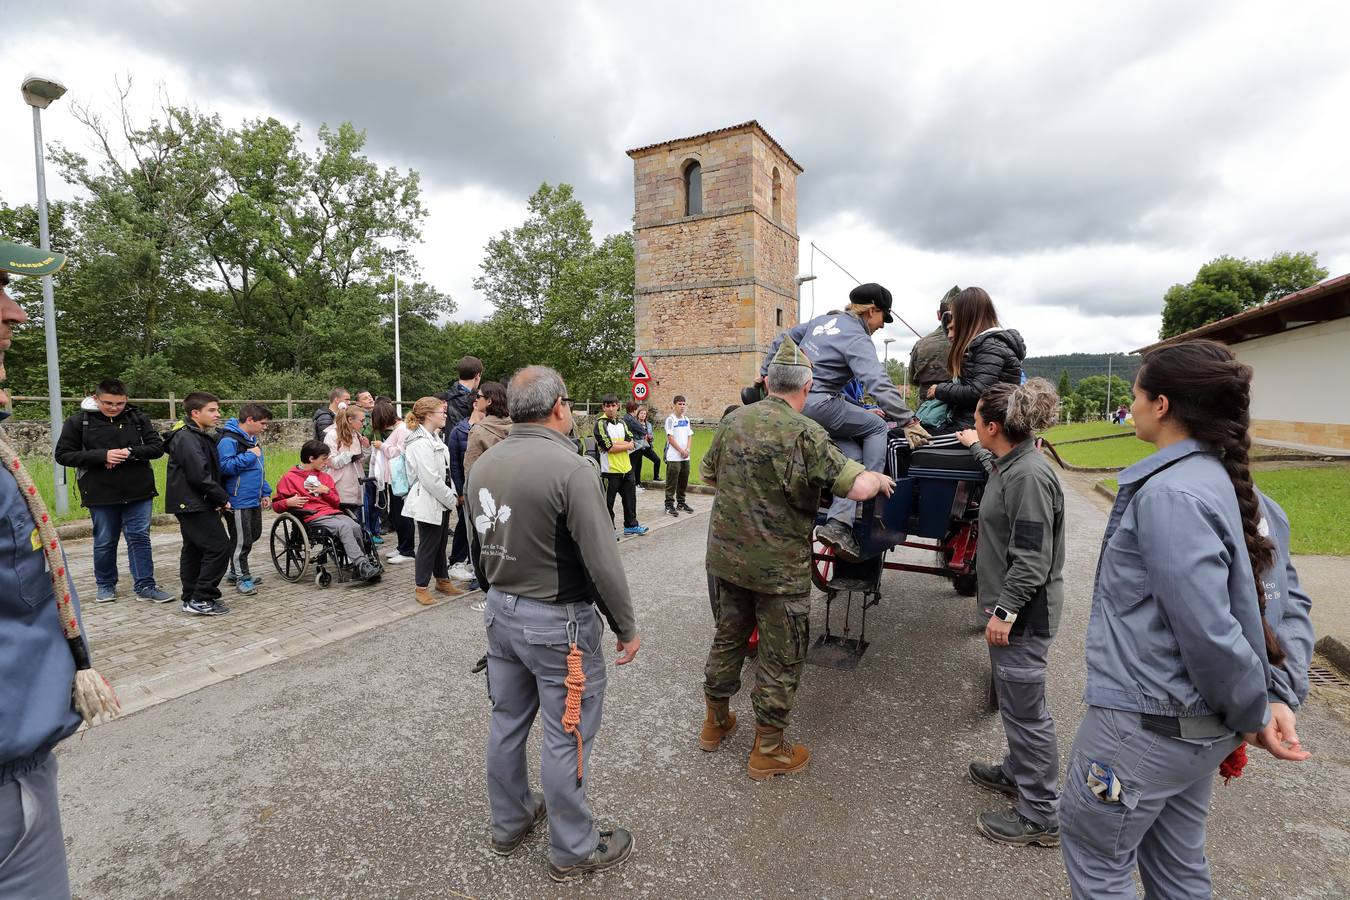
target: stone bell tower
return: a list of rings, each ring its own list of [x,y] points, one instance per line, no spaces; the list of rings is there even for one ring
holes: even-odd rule
[[[727,404],[739,403],[739,389],[753,382],[762,355],[777,334],[797,322],[798,235],[796,229],[796,181],[803,170],[756,121],[627,151],[634,162],[635,200],[635,348],[652,372],[650,403],[666,411],[674,394],[686,395],[691,417],[716,421]]]

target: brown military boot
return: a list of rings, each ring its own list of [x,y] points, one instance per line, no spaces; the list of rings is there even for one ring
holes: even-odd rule
[[[443,579],[437,578],[435,581],[435,591],[451,596],[457,596],[464,593],[464,588],[459,586],[452,580],[447,578]]]
[[[804,745],[788,742],[781,729],[756,724],[756,738],[747,766],[747,773],[751,779],[759,781],[769,779],[779,775],[795,773],[805,768],[810,759],[810,751]]]
[[[705,697],[707,713],[699,741],[701,749],[711,752],[719,749],[722,741],[732,735],[737,727],[737,719],[735,714],[729,710],[729,699],[716,700]]]
[[[425,606],[435,605],[436,599],[432,593],[425,587],[415,587],[415,597],[418,603]]]

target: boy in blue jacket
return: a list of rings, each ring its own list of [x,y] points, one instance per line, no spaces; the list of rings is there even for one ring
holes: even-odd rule
[[[255,595],[262,578],[253,576],[249,570],[248,555],[254,542],[261,537],[263,508],[270,508],[271,487],[266,480],[264,454],[258,439],[273,417],[269,408],[256,403],[247,403],[240,408],[239,417],[227,420],[217,447],[224,488],[231,498],[226,515],[226,524],[231,546],[231,552],[227,579],[243,595]]]

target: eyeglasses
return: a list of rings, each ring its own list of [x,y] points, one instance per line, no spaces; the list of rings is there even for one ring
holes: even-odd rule
[[[559,401],[571,408],[573,402],[572,399],[566,396],[559,396]]]

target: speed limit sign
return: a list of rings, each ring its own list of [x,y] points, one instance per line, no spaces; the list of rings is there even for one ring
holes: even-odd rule
[[[646,381],[637,381],[633,383],[632,394],[635,400],[641,402],[647,398],[649,391]]]

